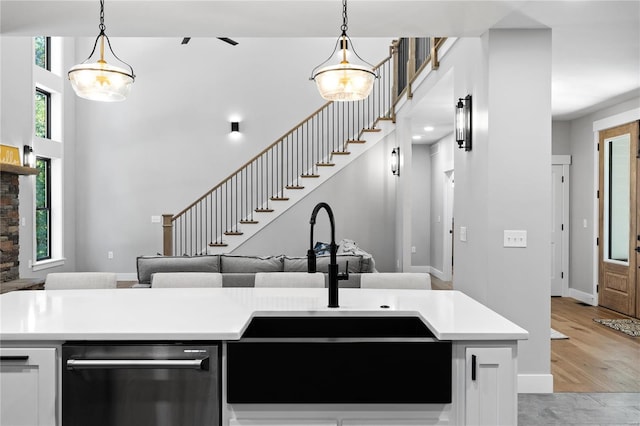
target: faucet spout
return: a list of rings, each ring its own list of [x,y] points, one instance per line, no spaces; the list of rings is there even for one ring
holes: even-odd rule
[[[333,213],[331,208],[326,202],[319,202],[314,208],[309,222],[311,226],[310,229],[310,246],[307,253],[308,261],[308,272],[312,273],[316,272],[316,257],[314,249],[314,240],[313,233],[317,215],[321,209],[325,209],[329,217],[331,229],[330,258],[330,262],[328,266],[329,286],[328,307],[333,308],[339,307],[338,298],[338,279],[347,279],[348,275],[342,277],[338,275],[337,254],[337,247],[335,241],[335,225]]]

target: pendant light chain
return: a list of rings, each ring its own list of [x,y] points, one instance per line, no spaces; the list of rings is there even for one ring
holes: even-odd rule
[[[104,0],[100,0],[100,21],[99,28],[102,34],[103,32],[104,34],[106,27],[104,24]]]
[[[342,14],[343,22],[341,28],[343,35],[347,35],[346,34],[348,27],[347,4],[347,0],[343,0],[343,10]]]

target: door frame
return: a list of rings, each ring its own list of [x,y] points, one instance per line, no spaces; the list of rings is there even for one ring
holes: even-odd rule
[[[563,276],[561,280],[562,284],[561,295],[563,297],[569,296],[569,281],[570,271],[569,267],[570,251],[570,175],[571,155],[552,155],[552,165],[562,165],[563,175],[564,179],[562,203],[562,221],[564,225],[564,229],[562,233],[562,257],[561,261],[562,265]]]
[[[599,235],[599,223],[600,219],[599,210],[599,201],[596,195],[599,188],[599,154],[598,150],[599,136],[599,132],[606,129],[619,126],[633,121],[640,120],[640,108],[635,108],[628,111],[613,115],[593,122],[593,147],[592,151],[593,157],[593,202],[593,247],[592,254],[593,262],[592,275],[593,279],[592,286],[592,295],[586,295],[588,298],[583,298],[576,294],[572,294],[573,297],[584,302],[594,306],[598,306],[599,256],[599,249],[597,242]],[[636,300],[640,300],[637,296]]]
[[[452,281],[453,277],[453,265],[451,264],[453,256],[453,243],[452,239],[453,233],[453,215],[455,198],[454,200],[454,190],[453,186],[455,178],[455,173],[454,169],[449,169],[444,171],[443,188],[443,216],[444,220],[442,221],[443,247],[443,281]]]

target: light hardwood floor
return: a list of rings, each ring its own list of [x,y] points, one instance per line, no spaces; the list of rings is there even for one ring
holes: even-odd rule
[[[604,326],[593,321],[594,318],[606,318],[611,319],[628,317],[605,308],[589,306],[571,298],[554,297],[551,301],[551,327],[568,336],[569,340],[551,340],[551,371],[554,377],[554,392],[640,392],[640,338],[632,337]]]
[[[636,393],[640,392],[640,337],[632,337],[611,329],[595,322],[594,318],[612,319],[629,317],[605,308],[586,305],[574,299],[565,297],[552,297],[551,302],[551,327],[570,337],[563,340],[551,340],[551,372],[554,378],[554,392],[571,392],[586,393],[609,392],[627,392]],[[452,289],[452,283],[442,281],[432,276],[432,289],[437,290],[445,290]]]

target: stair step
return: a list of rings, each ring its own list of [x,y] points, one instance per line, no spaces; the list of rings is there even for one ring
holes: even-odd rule
[[[287,201],[290,199],[287,197],[271,197],[270,200],[275,201]]]
[[[379,132],[382,130],[377,128],[372,128],[370,129],[362,129],[362,132]]]
[[[348,151],[335,151],[330,155],[350,155],[350,152]]]
[[[243,235],[243,233],[238,231],[226,231],[225,230],[224,235],[233,236],[238,236]]]
[[[390,117],[381,117],[377,119],[380,121],[393,121],[394,119]]]
[[[255,212],[260,213],[267,213],[275,211],[272,209],[266,208],[268,209],[255,209]]]
[[[228,246],[228,244],[220,242],[221,243],[215,242],[217,243],[208,243],[209,247],[224,247]]]
[[[317,163],[316,162],[316,166],[321,167],[332,167],[336,165],[333,163],[319,163],[321,162]]]
[[[366,140],[347,140],[347,143],[358,144],[362,144],[366,143]]]
[[[317,174],[302,174],[304,175],[299,175],[303,178],[318,178],[321,176]]]
[[[242,220],[241,219],[240,224],[257,224],[260,222],[253,220]]]
[[[284,188],[292,190],[304,189],[304,186],[301,186],[298,185],[294,186],[287,186]]]

